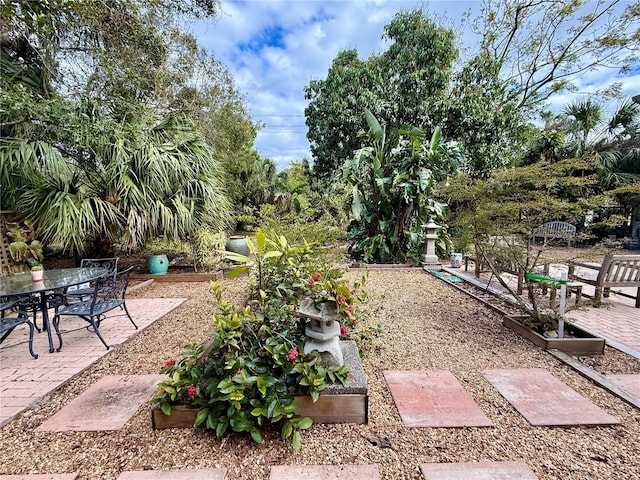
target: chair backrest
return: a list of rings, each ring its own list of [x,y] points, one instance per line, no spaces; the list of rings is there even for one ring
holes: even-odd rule
[[[135,267],[130,267],[125,270],[116,273],[113,277],[109,275],[99,278],[96,283],[95,292],[94,297],[98,297],[106,299],[120,299],[124,300],[128,286],[131,272]]]
[[[85,258],[81,260],[80,267],[96,267],[103,268],[107,269],[110,275],[116,275],[117,271],[119,257],[114,257],[110,258]]]
[[[614,255],[610,254],[605,256],[598,274],[598,283],[605,283],[610,286],[621,287],[640,287],[640,255]]]

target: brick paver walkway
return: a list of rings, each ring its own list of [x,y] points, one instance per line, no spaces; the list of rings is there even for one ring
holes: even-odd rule
[[[60,352],[49,353],[46,333],[36,333],[34,340],[34,349],[39,355],[38,359],[31,358],[26,344],[16,345],[17,343],[26,341],[28,328],[18,327],[2,345],[0,352],[0,426],[6,424],[15,416],[32,405],[36,404],[46,395],[67,382],[109,352],[94,334],[83,328],[75,332],[63,335],[64,345]],[[100,332],[111,347],[116,347],[183,303],[186,299],[176,298],[160,298],[158,299],[127,299],[127,306],[139,329],[135,330],[125,315],[115,318],[108,317],[101,325]],[[78,319],[78,326],[87,325],[82,320]],[[58,345],[54,334],[54,346]],[[115,315],[121,315],[116,310]]]

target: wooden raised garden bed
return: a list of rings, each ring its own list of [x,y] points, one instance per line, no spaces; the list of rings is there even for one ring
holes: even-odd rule
[[[368,389],[366,379],[355,342],[351,341],[339,341],[343,354],[344,362],[351,374],[345,385],[333,384],[326,388],[321,394],[317,402],[313,403],[309,395],[300,395],[295,397],[294,402],[298,408],[296,413],[313,419],[314,423],[345,423],[366,424],[368,420]],[[171,415],[165,415],[157,404],[151,411],[152,428],[156,429],[173,428],[192,428],[197,415],[198,408],[182,405],[172,406]]]
[[[532,330],[521,323],[517,316],[507,315],[503,317],[503,325],[513,330],[538,346],[546,350],[556,350],[568,353],[588,355],[593,354],[604,354],[605,340],[595,336],[573,324],[565,324],[565,332],[572,336],[561,338],[548,338]]]
[[[297,414],[312,418],[314,422],[319,424],[344,423],[367,424],[367,413],[368,395],[359,394],[340,394],[338,395],[321,395],[317,402],[313,403],[308,395],[295,397],[294,402],[297,406]],[[189,428],[193,427],[199,408],[181,405],[172,406],[171,416],[165,415],[157,404],[152,410],[152,425],[153,429],[177,428]]]

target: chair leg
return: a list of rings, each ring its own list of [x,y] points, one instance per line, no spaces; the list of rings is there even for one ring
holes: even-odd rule
[[[92,328],[94,333],[96,334],[107,350],[111,348],[106,342],[102,336],[99,331],[99,322],[100,321],[96,322],[93,317],[79,316],[84,320],[91,324],[87,326],[87,329]],[[55,316],[53,322],[54,327],[59,340],[59,344],[56,350],[58,353],[61,349],[63,344],[61,332],[59,328],[59,316]]]
[[[11,330],[6,331],[2,337],[0,337],[0,344],[8,337],[11,332],[12,334],[13,329],[9,329]]]
[[[60,316],[56,314],[53,319],[51,323],[52,323],[58,338],[59,344],[57,349],[55,350],[58,352],[61,350],[63,342],[62,340],[62,336],[59,328]]]
[[[524,272],[522,269],[518,269],[517,282],[517,293],[518,295],[522,295],[524,286]]]
[[[594,298],[594,302],[596,306],[599,306],[602,300],[602,288],[600,287],[596,287],[595,290]]]
[[[93,332],[95,333],[106,348],[109,351],[110,347],[106,342],[102,336],[99,331],[100,318],[98,316],[98,321],[96,322],[93,317],[81,317],[83,318],[90,323],[93,328]]]
[[[43,330],[44,329],[44,325],[43,324],[43,328],[39,328],[36,321],[37,317],[37,310],[34,309],[33,316],[33,324],[38,333],[41,333]]]
[[[34,359],[38,359],[38,354],[34,354],[33,348],[34,326],[31,321],[24,322],[28,325],[30,331],[29,332],[28,348],[31,355]],[[0,339],[0,343],[4,342],[5,339],[14,331],[15,327],[14,327],[4,333]]]
[[[35,354],[33,350],[34,325],[30,321],[28,324],[30,330],[29,335],[28,347],[31,355],[34,359],[38,359],[38,354]]]
[[[132,318],[126,306],[126,303],[125,303],[121,306],[123,307],[126,314],[137,331],[138,327]]]

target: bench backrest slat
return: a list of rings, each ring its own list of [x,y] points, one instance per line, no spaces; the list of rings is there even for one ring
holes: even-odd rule
[[[536,233],[540,234],[572,237],[576,235],[576,227],[568,222],[560,221],[551,221],[553,222],[548,222],[542,225],[536,229]]]
[[[603,284],[608,284],[612,286],[640,286],[640,255],[606,255],[598,275],[598,283]]]

